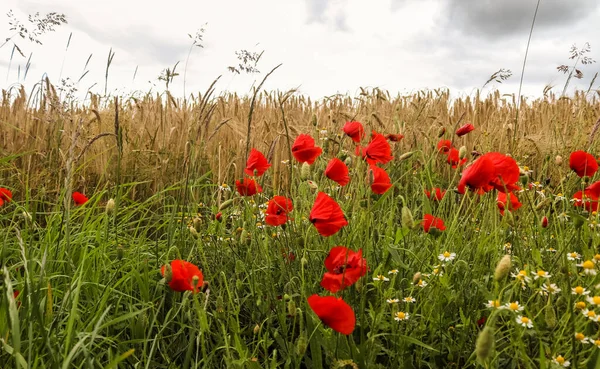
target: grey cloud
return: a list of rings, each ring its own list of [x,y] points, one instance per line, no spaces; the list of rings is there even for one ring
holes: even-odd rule
[[[309,24],[314,22],[319,23],[325,23],[325,13],[327,9],[329,4],[329,0],[306,0],[306,4],[308,16],[307,21]]]
[[[449,15],[447,26],[460,29],[465,34],[495,39],[518,35],[522,35],[530,29],[536,5],[538,0],[451,0],[446,4]],[[599,9],[599,3],[595,0],[566,1],[562,0],[543,0],[540,4],[535,24],[536,29],[551,28],[560,28],[583,21],[591,14]]]

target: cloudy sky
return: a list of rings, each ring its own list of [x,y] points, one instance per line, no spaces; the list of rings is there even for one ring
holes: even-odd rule
[[[12,42],[0,48],[0,87],[5,88],[22,82],[29,88],[45,74],[57,85],[61,79],[69,78],[75,83],[85,71],[90,70],[76,86],[80,92],[90,89],[103,93],[106,62],[111,47],[115,54],[109,73],[108,92],[164,90],[164,83],[157,80],[161,70],[180,62],[177,71],[181,73],[169,88],[177,95],[182,95],[184,65],[192,41],[187,35],[205,26],[203,48],[193,48],[187,69],[186,88],[188,93],[203,90],[218,76],[223,75],[216,89],[247,93],[254,82],[279,63],[284,63],[267,81],[265,88],[285,90],[298,87],[301,93],[317,98],[337,93],[357,94],[359,87],[380,87],[393,93],[409,93],[418,89],[448,87],[455,95],[471,93],[482,86],[491,74],[501,68],[512,70],[513,76],[503,84],[491,83],[485,91],[497,88],[503,93],[517,92],[528,35],[537,0],[266,0],[254,1],[160,0],[0,0],[0,44],[11,35],[6,14],[10,9],[27,26],[27,14],[54,12],[65,13],[69,24],[41,37],[42,46],[18,38],[14,39],[27,57],[32,53],[30,70],[25,80],[22,73],[27,60],[16,53],[11,63]],[[538,97],[546,84],[554,85],[554,91],[561,92],[567,76],[557,72],[556,66],[573,62],[568,58],[571,46],[591,43],[590,57],[600,60],[600,36],[600,2],[596,0],[541,0],[524,77],[524,94]],[[237,64],[235,52],[242,49],[264,53],[258,65],[259,75],[233,75],[226,67]],[[600,63],[580,67],[585,77],[572,83],[586,90]],[[67,51],[66,46],[71,33],[71,42]],[[599,89],[600,77],[593,87]],[[89,65],[83,68],[91,54]]]

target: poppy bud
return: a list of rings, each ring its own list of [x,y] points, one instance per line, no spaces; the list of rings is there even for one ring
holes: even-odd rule
[[[497,265],[494,274],[494,280],[499,281],[505,278],[508,274],[511,268],[511,259],[510,255],[504,255]]]
[[[480,363],[486,362],[492,355],[494,348],[495,340],[494,333],[491,327],[488,324],[479,334],[476,341],[476,347],[475,352],[478,359]]]
[[[231,199],[224,201],[219,207],[219,212],[220,212],[230,207],[233,203],[233,199]]]
[[[444,127],[440,127],[440,129],[438,131],[438,138],[443,136],[445,134],[446,130],[446,128]]]
[[[111,214],[114,212],[115,206],[115,200],[111,198],[107,201],[106,207],[105,209],[106,213]]]
[[[415,224],[413,216],[411,210],[407,207],[406,206],[402,208],[401,215],[401,223],[404,228],[406,228],[411,229],[415,227]]]
[[[311,180],[307,180],[308,185],[311,190],[314,191],[318,190],[318,186],[317,183]]]
[[[27,224],[31,224],[32,222],[32,217],[30,213],[26,211],[23,211],[22,214],[23,219],[24,219]]]
[[[296,351],[299,356],[303,356],[305,353],[308,347],[308,340],[305,334],[301,334],[299,338],[298,339],[296,347]]]
[[[555,311],[551,305],[547,305],[545,308],[545,323],[547,324],[548,328],[553,328],[555,327],[557,322],[556,315]]]
[[[216,220],[220,222],[221,222],[222,218],[222,214],[223,213],[220,212],[216,213],[214,217],[215,219]]]
[[[261,329],[261,327],[257,324],[256,324],[253,330],[253,332],[255,335],[259,333],[260,333]]]
[[[193,227],[197,230],[199,230],[202,223],[202,219],[201,218],[197,216],[198,217],[194,217],[192,221]]]
[[[414,284],[416,284],[420,281],[422,276],[421,272],[417,272],[413,275],[413,279],[412,280]]]
[[[548,224],[548,219],[545,215],[544,217],[542,217],[541,223],[541,227],[543,228],[547,228]]]
[[[122,246],[122,245],[119,244],[117,247],[117,260],[122,260],[124,255],[124,250]]]
[[[562,164],[563,160],[561,156],[559,155],[558,154],[555,158],[555,164],[559,166]]]
[[[352,162],[352,158],[351,156],[347,156],[344,160],[344,164],[349,167],[350,165],[351,167]]]
[[[309,162],[304,162],[301,167],[300,176],[301,180],[306,180],[310,178],[311,173],[311,169],[310,164],[307,163]]]
[[[462,160],[466,158],[468,153],[466,146],[465,147],[464,145],[459,148],[459,160]]]
[[[240,238],[240,243],[243,244],[248,244],[250,240],[250,236],[246,230],[245,229],[241,231]]]
[[[519,178],[521,183],[525,186],[529,183],[529,179],[530,179],[528,175],[521,175]]]
[[[411,157],[412,155],[413,157],[414,152],[410,151],[412,152],[408,152],[401,155],[398,159],[400,161],[406,160],[407,159]]]
[[[549,205],[551,203],[551,199],[549,198],[547,198],[545,199],[536,205],[535,209],[538,210],[542,209]]]
[[[194,238],[198,238],[199,236],[199,234],[196,229],[192,226],[188,226],[189,231]]]
[[[172,273],[172,269],[169,263],[165,265],[164,273],[164,277],[167,284],[171,282],[173,274]]]
[[[306,266],[308,264],[308,260],[304,257],[302,257],[301,260],[301,264],[302,266]]]
[[[293,317],[297,316],[296,315],[296,305],[293,299],[290,299],[290,300],[287,305],[287,310],[288,316]]]

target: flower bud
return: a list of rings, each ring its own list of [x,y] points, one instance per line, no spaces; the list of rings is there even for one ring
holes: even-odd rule
[[[402,227],[406,228],[411,229],[415,227],[415,224],[413,216],[411,210],[407,207],[406,206],[402,208],[401,215],[401,221]]]
[[[306,162],[304,162],[301,167],[300,176],[301,180],[306,180],[310,178],[311,174],[311,165]]]
[[[413,276],[413,280],[412,278],[413,284],[416,284],[421,280],[422,274],[421,272],[416,272]]]
[[[261,327],[257,324],[256,324],[253,330],[253,332],[255,335],[259,333],[260,333],[261,329]]]
[[[476,347],[475,352],[478,359],[480,363],[486,362],[492,355],[494,348],[495,340],[494,333],[492,329],[488,324],[479,334],[476,341]]]
[[[111,198],[107,201],[107,203],[105,209],[105,210],[107,214],[111,214],[114,212],[115,206],[115,200]]]
[[[217,212],[219,213],[216,213],[214,217],[215,219],[216,220],[220,222],[222,221],[222,212]]]
[[[297,316],[296,315],[296,305],[293,299],[290,299],[287,305],[287,310],[288,316],[293,317]]]
[[[188,226],[188,229],[190,233],[194,238],[198,238],[199,237],[199,233],[197,232],[196,228],[195,228],[192,226]]]
[[[556,314],[554,309],[551,305],[547,305],[545,308],[545,322],[548,327],[549,328],[553,328],[555,327],[557,323],[557,319]]]
[[[559,166],[562,165],[563,161],[563,160],[562,156],[558,155],[555,158],[555,164]]]
[[[467,149],[464,145],[459,148],[459,160],[462,160],[466,158],[468,154],[468,150]]]
[[[495,270],[494,275],[494,280],[499,281],[503,279],[507,276],[510,271],[511,267],[511,259],[510,255],[504,255],[503,257],[498,263]]]
[[[297,341],[296,350],[298,356],[303,356],[305,353],[308,347],[308,340],[306,336],[306,334],[301,334]]]
[[[446,128],[444,127],[440,127],[440,129],[438,131],[438,138],[443,136],[445,134],[446,130]]]
[[[307,180],[308,185],[311,190],[314,191],[318,190],[318,186],[317,183],[311,180]]]
[[[543,216],[541,220],[541,227],[543,228],[547,228],[548,224],[548,218],[545,216]]]
[[[405,153],[400,156],[399,156],[398,160],[401,161],[405,160],[413,156],[414,152],[412,151],[410,152]]]
[[[199,230],[202,224],[202,219],[199,217],[197,216],[193,218],[192,223],[193,227],[197,230]]]
[[[224,201],[219,207],[219,211],[222,211],[230,207],[233,203],[233,199],[231,199]]]
[[[351,156],[347,156],[344,160],[344,164],[349,167],[350,165],[351,167],[352,162],[352,158]]]

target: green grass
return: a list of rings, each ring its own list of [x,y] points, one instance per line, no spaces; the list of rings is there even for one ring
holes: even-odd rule
[[[300,176],[300,166],[292,167],[294,184],[278,193],[268,186],[270,171],[262,181],[266,193],[242,199],[234,191],[223,191],[206,176],[177,183],[141,201],[130,200],[137,183],[97,189],[81,208],[63,201],[70,193],[46,194],[40,188],[13,188],[14,200],[0,208],[2,291],[0,299],[0,368],[336,368],[347,367],[372,368],[548,368],[556,355],[563,355],[575,367],[600,368],[599,349],[592,342],[598,338],[598,323],[592,322],[575,309],[575,302],[586,300],[570,291],[579,284],[595,295],[599,277],[584,275],[566,253],[575,251],[583,256],[579,263],[599,253],[600,236],[596,229],[597,215],[583,212],[569,202],[570,195],[583,186],[573,174],[553,178],[537,192],[535,188],[518,194],[524,207],[502,218],[496,206],[495,193],[458,195],[454,191],[462,170],[451,170],[442,157],[422,155],[419,150],[410,158],[384,165],[395,186],[384,195],[371,195],[365,163],[353,157],[350,185],[340,190],[322,174],[328,159],[337,154],[330,148],[311,168],[310,178],[340,203],[350,224],[333,237],[321,237],[307,219],[317,193]],[[305,300],[312,294],[329,294],[319,286],[328,250],[337,245],[363,250],[370,270],[358,283],[338,293],[354,310],[358,322],[352,336],[343,336],[322,325]],[[200,266],[209,285],[205,293],[171,292],[159,268],[174,259],[183,259]],[[509,251],[512,257],[511,273],[526,269],[532,278],[537,270],[546,270],[562,292],[548,296],[540,295],[541,280],[532,280],[524,289],[516,278],[493,279],[497,262]],[[288,195],[294,201],[293,220],[284,227],[256,226],[261,220],[261,206],[274,194]],[[485,325],[493,327],[495,348],[489,360],[478,362],[475,353],[476,338]],[[517,301],[525,307],[522,313],[534,322],[531,330],[517,324],[515,312],[485,308],[486,301],[498,299],[503,303]],[[418,222],[428,212],[444,219],[447,229],[438,236],[424,233]],[[434,186],[450,189],[440,203],[427,199],[422,190]],[[413,230],[402,226],[401,209],[408,206],[418,224]],[[104,203],[120,192],[115,213],[105,212]],[[437,256],[445,251],[457,253],[455,259],[442,265]],[[385,299],[415,297],[416,303],[388,304]],[[592,343],[584,344],[575,340],[576,331],[591,337]],[[409,320],[399,322],[392,319],[397,311],[408,312]],[[421,288],[413,282],[417,272],[428,285]],[[386,283],[372,280],[378,273],[390,278]],[[549,228],[540,228],[541,217],[549,217]],[[220,209],[223,214],[221,223],[213,218]],[[563,212],[570,216],[566,222],[558,218]],[[533,173],[533,180],[543,180],[542,174]],[[566,174],[567,168],[552,168],[556,172]],[[218,207],[228,199],[234,199],[230,205]],[[22,291],[15,301],[11,291]],[[34,221],[28,221],[22,212],[28,212]],[[485,316],[485,324],[476,323]]]

